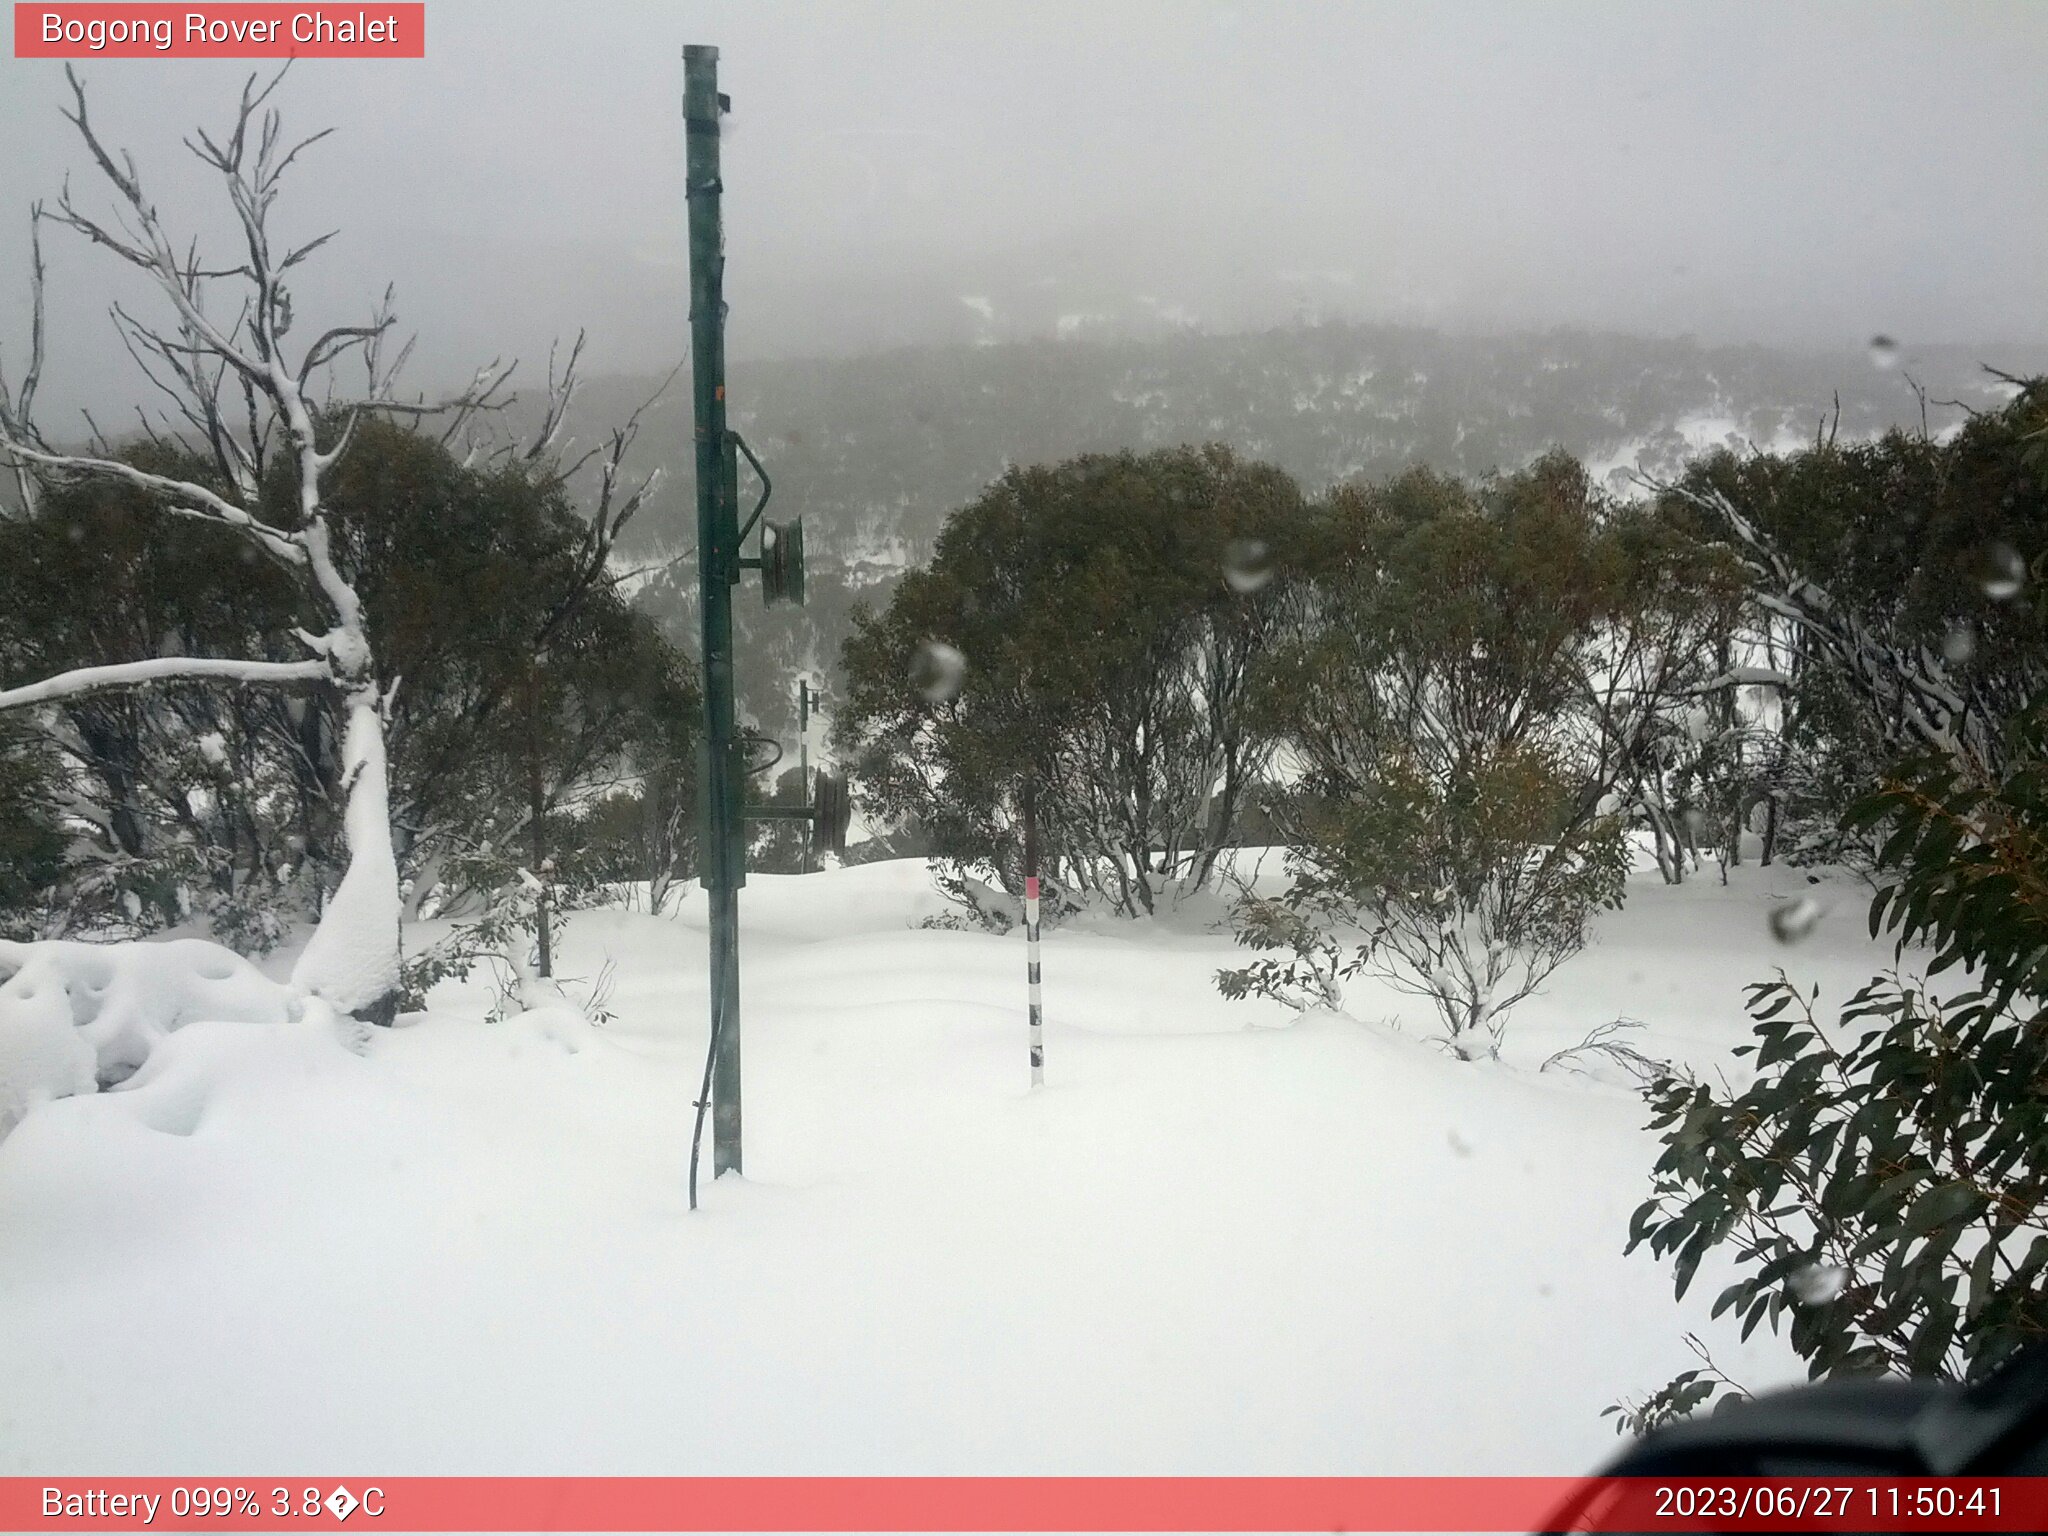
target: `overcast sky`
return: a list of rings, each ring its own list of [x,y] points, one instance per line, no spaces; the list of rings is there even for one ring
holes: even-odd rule
[[[545,4],[530,0],[429,0],[427,58],[410,62],[306,61],[281,90],[289,128],[339,130],[302,161],[277,216],[287,232],[343,231],[300,286],[299,312],[322,326],[355,317],[393,280],[404,322],[421,333],[419,383],[500,352],[534,356],[553,334],[588,325],[599,370],[649,370],[682,356],[686,336],[679,53],[684,42],[716,43],[734,108],[725,145],[732,352],[784,355],[1052,328],[1062,315],[1163,312],[1224,330],[1316,312],[1489,328],[1576,324],[1739,340],[1860,345],[1879,330],[1911,343],[2048,341],[2048,3],[1767,3],[1184,0],[872,0]],[[217,232],[220,200],[177,139],[194,124],[222,122],[246,65],[183,60],[99,60],[82,66],[104,135],[129,147],[173,227]],[[68,124],[61,64],[0,60],[0,348],[13,361],[26,334],[26,207],[71,176],[88,207],[105,201]],[[136,400],[105,319],[109,261],[53,235],[51,390],[55,406]]]

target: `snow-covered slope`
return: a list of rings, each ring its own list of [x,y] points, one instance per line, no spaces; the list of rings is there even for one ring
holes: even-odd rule
[[[1617,1086],[1532,1066],[1617,1013],[1646,1021],[1639,1045],[1713,1065],[1743,1036],[1739,987],[1781,962],[1838,998],[1889,958],[1864,940],[1853,886],[1819,888],[1838,910],[1797,947],[1771,941],[1767,910],[1810,889],[1799,871],[1739,869],[1731,886],[1636,884],[1629,907],[1510,1024],[1508,1063],[1458,1064],[1425,1042],[1429,1021],[1393,996],[1354,986],[1348,1019],[1221,1000],[1210,975],[1241,957],[1204,909],[1144,925],[1080,923],[1047,936],[1048,1088],[1028,1092],[1022,939],[916,928],[937,906],[920,866],[897,862],[808,877],[753,877],[743,895],[747,1178],[707,1183],[703,1210],[687,1213],[683,1181],[706,1015],[702,895],[671,920],[609,910],[574,919],[565,971],[617,964],[616,1020],[596,1028],[558,1010],[488,1024],[483,990],[449,987],[407,1028],[346,1034],[325,1022],[187,1024],[120,1090],[36,1106],[0,1150],[0,1473],[671,1473],[1546,1473],[1582,1470],[1612,1448],[1600,1408],[1693,1364],[1680,1335],[1698,1328],[1730,1372],[1758,1387],[1800,1374],[1781,1345],[1706,1323],[1713,1274],[1677,1309],[1663,1267],[1619,1251],[1655,1152],[1640,1103]]]

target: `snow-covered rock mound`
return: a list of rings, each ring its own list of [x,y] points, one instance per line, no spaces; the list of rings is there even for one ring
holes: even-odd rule
[[[187,939],[106,944],[72,941],[0,942],[0,1115],[0,1136],[4,1136],[35,1101],[93,1091],[99,1083],[120,1080],[146,1061],[158,1040],[194,1020],[276,1024],[294,1016],[293,991],[265,977],[244,958],[212,942]]]

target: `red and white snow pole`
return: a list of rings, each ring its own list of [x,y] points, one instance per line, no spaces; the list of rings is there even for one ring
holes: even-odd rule
[[[1027,776],[1024,785],[1022,803],[1024,831],[1025,919],[1027,955],[1029,1042],[1032,1087],[1042,1087],[1044,1082],[1044,1064],[1040,948],[1040,889],[1037,835],[1036,831],[1034,780]]]

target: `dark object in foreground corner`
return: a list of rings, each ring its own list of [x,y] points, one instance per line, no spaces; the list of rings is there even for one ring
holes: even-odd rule
[[[2023,1477],[2048,1475],[2048,1345],[2036,1344],[2016,1353],[1981,1381],[1969,1384],[1890,1377],[1832,1379],[1739,1402],[1708,1417],[1652,1431],[1602,1471],[1602,1478]],[[1597,1483],[1553,1518],[1549,1531],[1569,1531],[1598,1491]]]

